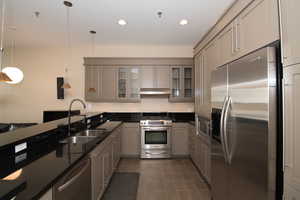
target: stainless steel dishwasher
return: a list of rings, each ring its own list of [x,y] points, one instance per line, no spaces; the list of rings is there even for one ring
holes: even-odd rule
[[[91,200],[91,163],[90,158],[86,158],[77,164],[69,171],[54,185],[53,192],[54,200]]]

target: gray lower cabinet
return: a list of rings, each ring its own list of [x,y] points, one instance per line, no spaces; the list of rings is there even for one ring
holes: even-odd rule
[[[205,178],[208,183],[210,183],[211,177],[211,170],[210,151],[210,147],[209,138],[206,136],[200,135],[196,135],[196,131],[195,126],[191,125],[189,138],[190,152],[191,158],[198,169]]]
[[[91,163],[92,189],[92,200],[100,200],[105,190],[109,183],[115,169],[120,159],[120,146],[121,128],[117,128],[114,132],[93,150],[90,155],[91,159]]]
[[[170,76],[171,92],[169,100],[172,102],[193,102],[194,100],[194,76],[193,67],[185,66],[172,66],[170,69]]]
[[[125,123],[122,125],[121,144],[121,151],[122,157],[139,157],[140,153],[140,149],[141,147],[140,142],[141,140],[139,123]]]
[[[53,194],[52,196],[53,191],[52,193],[52,188],[46,192],[39,200],[52,200],[53,198]]]
[[[189,149],[188,145],[189,141],[189,133],[188,124],[186,123],[173,123],[172,131],[171,135],[172,133],[171,139],[172,137],[172,155],[175,157],[185,157],[189,156]]]

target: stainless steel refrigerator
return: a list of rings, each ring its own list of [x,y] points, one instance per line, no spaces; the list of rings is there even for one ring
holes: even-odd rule
[[[228,65],[219,68],[212,73],[212,129],[211,140],[212,144],[211,151],[211,180],[212,196],[213,200],[274,200],[276,187],[276,118],[277,114],[276,93],[277,84],[276,77],[276,57],[275,48],[271,47],[267,47],[249,55]]]

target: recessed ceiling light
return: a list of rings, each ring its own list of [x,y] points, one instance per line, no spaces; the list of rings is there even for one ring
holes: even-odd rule
[[[118,22],[119,25],[123,26],[127,25],[127,23],[124,19],[120,19]]]
[[[183,18],[180,22],[180,26],[181,24],[183,26],[188,24],[188,20],[184,19]]]

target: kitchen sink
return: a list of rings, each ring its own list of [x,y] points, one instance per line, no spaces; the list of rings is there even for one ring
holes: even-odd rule
[[[96,138],[98,137],[94,136],[72,136],[74,137],[70,137],[65,139],[61,141],[60,142],[60,143],[71,144],[83,144],[88,143],[92,141]]]
[[[103,130],[86,130],[81,132],[77,134],[75,135],[77,136],[92,137],[99,137],[105,134],[106,132]]]

